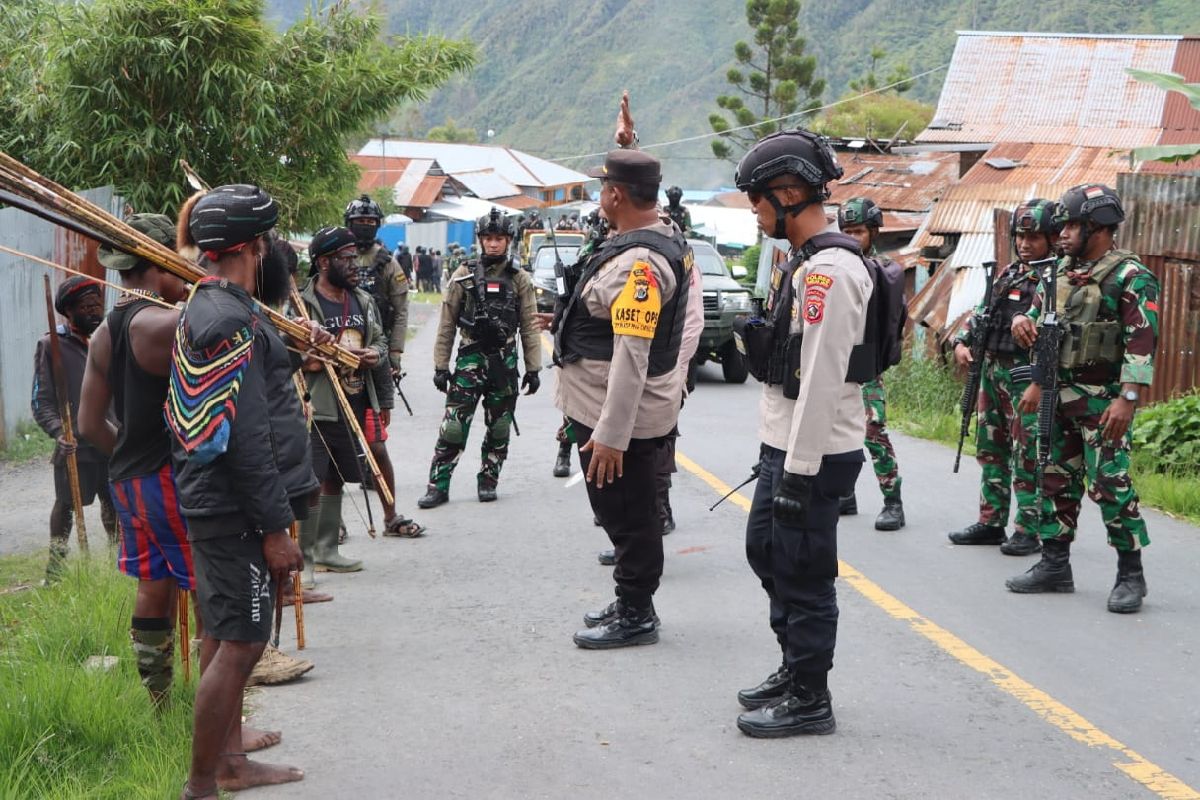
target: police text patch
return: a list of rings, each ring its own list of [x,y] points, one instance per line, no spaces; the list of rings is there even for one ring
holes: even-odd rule
[[[654,337],[661,311],[661,297],[659,288],[650,264],[639,260],[632,267],[625,286],[611,308],[611,317],[614,334],[650,338]]]

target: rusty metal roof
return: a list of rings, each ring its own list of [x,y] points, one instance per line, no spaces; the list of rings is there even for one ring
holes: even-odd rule
[[[1164,73],[1172,70],[1180,44],[1188,41],[1186,58],[1190,58],[1191,41],[1175,36],[1113,36],[1024,33],[960,32],[933,121],[915,140],[923,143],[1017,141],[1129,149],[1156,143],[1162,133],[1166,91],[1134,80],[1126,71],[1128,67]]]
[[[1118,228],[1117,245],[1145,256],[1160,256],[1200,261],[1200,176],[1137,174],[1126,174],[1119,177],[1116,187],[1126,211],[1126,221]]]
[[[1200,141],[1200,111],[1192,107],[1185,96],[1178,92],[1169,92],[1165,100],[1161,123],[1164,135],[1183,134],[1188,137],[1181,142],[1159,142],[1163,144],[1174,143],[1187,143]],[[1170,71],[1182,76],[1189,83],[1200,82],[1200,37],[1189,37],[1180,41],[1176,49],[1174,61]]]
[[[993,209],[1000,208],[1011,210],[1024,200],[1036,198],[1056,199],[1073,184],[1048,184],[1042,183],[1020,184],[1011,183],[1007,184],[959,184],[950,188],[942,200],[935,204],[927,230],[931,234],[962,233],[990,233],[994,230]]]
[[[837,155],[845,174],[841,180],[830,185],[831,196],[826,205],[840,205],[852,197],[867,197],[885,211],[926,211],[958,177],[958,153],[910,155],[867,153],[848,154],[843,152]]]
[[[427,159],[416,159],[393,157],[354,155],[350,159],[360,167],[361,173],[358,188],[363,192],[390,190],[392,194],[392,202],[401,207],[427,208],[437,201],[447,180],[435,161]]]
[[[1115,187],[1118,172],[1129,172],[1131,167],[1127,157],[1107,147],[1086,147],[1074,145],[1001,142],[992,147],[961,179],[961,184],[1016,184],[1027,186],[1037,183],[1075,185],[1086,182],[1099,182]],[[1016,164],[1010,168],[998,168],[990,163],[1005,159]]]

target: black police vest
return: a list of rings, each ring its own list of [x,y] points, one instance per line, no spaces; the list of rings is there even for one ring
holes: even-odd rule
[[[519,300],[513,278],[516,270],[510,260],[499,274],[488,274],[480,261],[467,262],[466,266],[472,271],[471,286],[466,289],[458,320],[459,327],[486,346],[501,347],[515,336],[519,328],[520,318]]]
[[[648,377],[660,376],[677,368],[686,308],[687,289],[685,260],[691,250],[680,233],[668,236],[644,229],[610,237],[589,256],[561,315],[555,341],[555,361],[560,364],[570,364],[582,358],[611,362],[614,345],[614,333],[610,317],[600,318],[592,317],[582,305],[582,290],[604,263],[635,247],[644,247],[664,257],[668,262],[675,279],[676,288],[673,297],[663,304],[649,353]]]
[[[1011,332],[1013,318],[1028,311],[1037,287],[1037,281],[1029,279],[1029,268],[1019,261],[1009,266],[994,288],[989,329],[980,333],[984,336],[984,349],[989,355],[1010,356],[1028,351],[1018,345]],[[1011,297],[1015,292],[1019,296],[1015,298]]]

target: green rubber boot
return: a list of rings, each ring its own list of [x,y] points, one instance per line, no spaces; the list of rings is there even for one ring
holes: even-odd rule
[[[320,500],[314,555],[315,571],[320,572],[357,572],[363,569],[363,562],[343,557],[338,550],[338,537],[341,518],[342,494],[336,495],[321,495]]]
[[[304,559],[304,571],[302,577],[302,588],[307,589],[314,589],[316,585],[314,565],[314,553],[317,537],[317,530],[319,519],[319,506],[311,509],[307,518],[299,522],[299,543]]]

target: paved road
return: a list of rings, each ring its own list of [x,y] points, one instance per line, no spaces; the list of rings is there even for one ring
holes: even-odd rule
[[[856,798],[1200,798],[1200,694],[1194,679],[1200,645],[1197,530],[1151,511],[1147,568],[1151,591],[1144,614],[1119,618],[1103,609],[1116,566],[1094,508],[1087,508],[1075,562],[1077,594],[1051,597],[1011,595],[1002,580],[1033,563],[986,548],[957,550],[946,543],[944,532],[972,520],[978,474],[972,462],[951,476],[952,453],[944,447],[897,436],[909,526],[898,534],[878,534],[871,524],[880,497],[868,472],[859,481],[861,515],[842,523],[841,639],[831,683],[840,728],[834,737],[754,741],[737,732],[735,691],[774,670],[779,656],[766,623],[766,600],[743,559],[744,509],[733,501],[709,513],[718,485],[739,483],[756,457],[757,387],[723,385],[708,367],[682,421],[682,469],[672,495],[680,530],[667,539],[666,573],[656,603],[664,624],[659,645],[614,652],[581,652],[569,641],[583,613],[611,599],[611,578],[593,557],[607,540],[591,523],[583,486],[549,476],[555,451],[551,372],[542,393],[520,403],[521,437],[515,438],[496,505],[479,505],[472,493],[481,431],[474,431],[447,506],[417,515],[431,530],[423,541],[368,540],[357,521],[347,552],[367,560],[366,572],[322,580],[337,601],[307,609],[309,656],[318,667],[302,682],[258,695],[259,721],[285,728],[285,742],[270,755],[308,768],[305,783],[246,796],[393,798],[825,797]],[[417,417],[397,419],[390,448],[398,467],[401,509],[413,513],[431,454],[443,398],[430,386],[432,327],[425,326],[410,347],[408,387]]]

